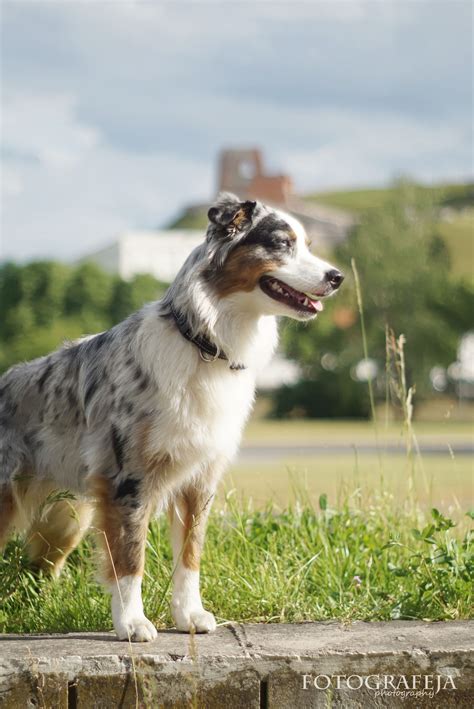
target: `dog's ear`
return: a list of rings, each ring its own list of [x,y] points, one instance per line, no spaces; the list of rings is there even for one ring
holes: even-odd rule
[[[216,203],[209,209],[208,214],[209,221],[213,224],[224,229],[228,234],[232,233],[236,233],[246,228],[252,222],[252,216],[256,206],[256,202],[249,200],[242,202],[234,195],[230,193],[221,193]]]

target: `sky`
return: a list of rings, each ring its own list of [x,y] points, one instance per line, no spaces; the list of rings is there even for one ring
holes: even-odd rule
[[[49,258],[72,260],[108,244],[123,230],[162,227],[187,204],[211,200],[216,190],[215,158],[222,147],[262,147],[269,170],[290,173],[298,192],[385,185],[401,174],[428,183],[469,179],[472,175],[472,9],[471,0],[369,0],[213,2],[94,0],[0,0],[2,26],[1,75],[2,141],[0,258],[18,259]]]

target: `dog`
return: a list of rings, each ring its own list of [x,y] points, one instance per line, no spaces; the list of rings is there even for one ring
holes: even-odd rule
[[[0,379],[0,547],[12,530],[26,530],[27,550],[32,563],[56,576],[88,527],[94,528],[101,548],[100,574],[111,593],[112,622],[118,638],[151,642],[158,634],[144,613],[141,595],[146,535],[150,516],[169,509],[174,565],[171,611],[179,631],[211,632],[217,627],[214,616],[203,608],[199,587],[199,570],[207,517],[219,478],[236,454],[243,428],[253,405],[257,372],[268,364],[277,343],[277,316],[287,316],[304,322],[314,319],[323,308],[322,299],[332,295],[344,280],[340,271],[311,253],[303,226],[293,217],[255,201],[243,201],[225,192],[209,210],[205,240],[190,254],[162,300],[147,305],[108,331],[66,345],[48,356],[12,367]],[[55,499],[53,491],[71,490],[75,500]]]

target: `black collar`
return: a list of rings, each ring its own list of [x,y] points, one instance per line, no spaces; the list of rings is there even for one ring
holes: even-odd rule
[[[227,355],[218,348],[217,346],[202,335],[193,335],[188,321],[185,315],[176,311],[172,303],[170,306],[171,313],[180,332],[183,337],[197,346],[202,360],[209,363],[219,359],[229,361]],[[246,369],[245,365],[232,362],[229,366],[231,370],[242,370]]]

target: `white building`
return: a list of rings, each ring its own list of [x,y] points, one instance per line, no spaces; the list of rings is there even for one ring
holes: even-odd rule
[[[175,230],[139,231],[126,232],[118,237],[116,241],[109,246],[86,256],[82,260],[92,261],[108,272],[120,275],[123,279],[131,279],[134,275],[147,273],[152,275],[162,282],[171,282],[187,257],[196,246],[204,240],[204,230],[179,229]]]

